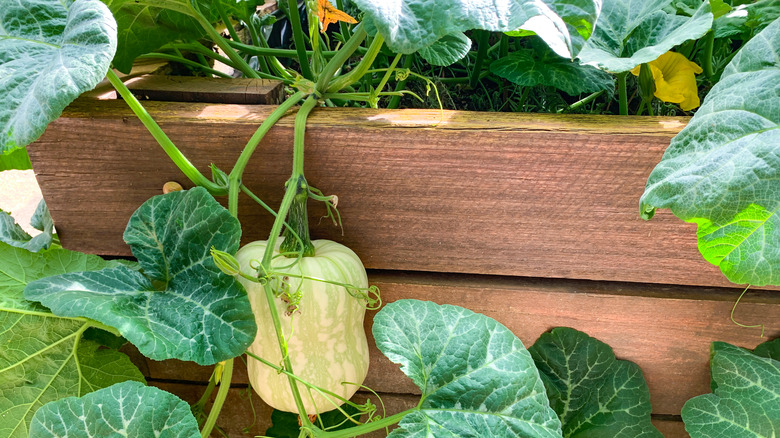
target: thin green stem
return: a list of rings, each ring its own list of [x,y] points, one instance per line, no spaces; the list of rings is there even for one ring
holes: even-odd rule
[[[295,134],[294,139],[293,175],[294,176],[302,176],[304,173],[304,137],[306,121],[309,114],[317,106],[317,98],[313,96],[309,96],[303,104],[296,115],[294,130]]]
[[[281,118],[295,105],[304,97],[304,93],[298,92],[287,98],[279,107],[274,110],[255,132],[246,145],[229,175],[230,188],[229,193],[229,210],[234,216],[237,215],[237,204],[240,181],[251,157],[257,147],[264,136],[274,125]]]
[[[488,31],[482,30],[477,30],[478,38],[478,43],[477,56],[475,61],[473,70],[471,71],[469,84],[471,88],[475,88],[479,80],[482,69],[482,66],[487,54],[488,48],[488,41],[490,34]]]
[[[343,21],[339,21],[340,32],[345,42],[351,38],[351,34],[349,29],[349,25]],[[343,0],[336,0],[336,7],[343,12],[344,8]]]
[[[365,39],[367,35],[362,25],[358,25],[352,36],[331,60],[327,63],[319,77],[315,87],[320,93],[324,93],[328,87],[328,84],[336,73],[360,46]]]
[[[562,113],[566,110],[575,110],[588,103],[594,100],[606,91],[602,90],[593,93],[578,101],[573,103],[566,108],[558,110],[558,113]]]
[[[509,48],[509,36],[504,33],[500,33],[499,52],[499,57],[503,58],[504,57],[508,56]]]
[[[617,75],[618,88],[619,96],[619,115],[628,115],[627,91],[626,84],[626,79],[628,72],[623,72],[618,74]]]
[[[228,15],[225,10],[224,7],[220,1],[212,2],[212,4],[217,10],[221,20],[227,29],[229,34],[232,39],[236,41],[241,41],[233,26]]]
[[[199,43],[175,43],[164,46],[163,49],[168,48],[189,51],[204,55],[216,61],[234,68],[233,62],[229,59],[220,55],[212,50],[206,47]]]
[[[254,14],[250,18],[245,21],[246,26],[250,34],[251,40],[254,46],[262,47],[265,42],[261,37],[254,22]],[[270,68],[267,60],[265,56],[257,56],[258,62],[260,69],[263,73],[270,74]],[[235,46],[231,46],[235,48]]]
[[[208,191],[214,195],[225,195],[225,189],[216,184],[204,176],[179,150],[156,123],[146,110],[113,71],[111,68],[106,75],[109,81],[165,152],[190,181],[197,185],[205,187]]]
[[[226,399],[229,391],[232,378],[234,359],[228,359],[224,364],[219,390],[218,391],[208,417],[201,431],[201,438],[209,438]]]
[[[333,80],[327,85],[327,92],[330,93],[336,92],[349,86],[360,80],[363,76],[370,68],[384,43],[384,40],[381,34],[377,34],[371,43],[367,52],[355,68],[348,73]]]
[[[526,86],[523,90],[520,98],[517,105],[516,111],[522,112],[524,109],[525,103],[527,99],[530,94],[530,90],[534,87]]]
[[[298,10],[298,4],[297,0],[288,0],[288,6],[287,11],[290,24],[293,31],[293,38],[298,59],[301,69],[302,76],[309,80],[314,80],[314,76],[308,58],[306,49],[305,38],[302,28],[301,21]]]
[[[241,72],[247,77],[254,78],[258,78],[260,77],[255,70],[250,67],[247,63],[226,41],[213,27],[209,21],[199,11],[194,17],[206,32],[209,38],[213,42],[221,49]]]
[[[705,37],[705,47],[704,51],[703,58],[702,68],[705,75],[709,81],[713,81],[714,77],[713,65],[712,61],[713,57],[714,39],[714,31],[710,30]]]
[[[414,54],[405,55],[403,69],[408,70],[412,67],[414,60]],[[392,109],[396,109],[399,105],[401,100],[401,96],[393,96],[388,103],[387,108]],[[402,80],[397,82],[394,91],[396,92],[400,92],[405,89],[408,78],[408,76]]]
[[[380,82],[377,86],[371,93],[374,96],[379,96],[382,90],[388,82],[391,75],[394,71],[402,55],[398,53],[394,58]],[[373,103],[372,106],[376,108],[376,103]]]
[[[213,75],[225,78],[231,78],[231,76],[225,73],[203,65],[185,58],[174,55],[159,53],[152,53],[141,55],[136,58],[141,59],[162,59],[176,62],[193,67],[194,68]]]
[[[388,417],[339,431],[335,431],[317,432],[316,435],[319,438],[344,438],[353,437],[370,433],[371,432],[389,427],[397,423],[407,415],[420,409],[415,407]]]

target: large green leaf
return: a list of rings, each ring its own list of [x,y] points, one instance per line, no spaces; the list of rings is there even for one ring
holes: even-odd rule
[[[241,231],[239,222],[203,188],[197,187],[191,190],[175,192],[151,198],[132,215],[124,235],[139,263],[141,271],[123,266],[91,272],[71,273],[32,282],[25,290],[25,298],[43,303],[59,315],[91,318],[116,329],[145,355],[156,360],[175,358],[210,365],[242,354],[252,341],[256,333],[255,320],[245,291],[235,279],[222,273],[215,265],[210,254],[211,247],[230,253],[237,252]]]
[[[447,35],[441,38],[430,46],[419,49],[419,55],[429,63],[433,65],[442,66],[447,66],[465,57],[471,48],[472,42],[463,32],[458,32],[453,34]]]
[[[88,321],[80,318],[64,318],[53,315],[41,305],[25,300],[22,295],[25,285],[37,279],[66,272],[99,269],[115,265],[115,262],[106,262],[98,257],[60,249],[34,253],[0,242],[0,346],[0,437],[26,438],[32,415],[46,402],[69,396],[78,396],[126,380],[144,380],[142,375],[124,354],[108,349],[97,350],[98,344],[80,338],[81,334],[92,324]]]
[[[98,0],[19,0],[4,3],[0,11],[0,117],[0,155],[32,143],[41,135],[48,124],[59,116],[64,108],[82,93],[93,88],[102,80],[108,69],[116,48],[116,24],[109,10]]]
[[[564,437],[610,437],[615,438],[664,437],[651,423],[651,410],[649,390],[639,367],[632,362],[616,359],[612,350],[608,345],[572,328],[555,328],[551,332],[543,334],[529,350],[538,368],[544,382],[551,405],[561,419]]]
[[[591,65],[615,73],[626,72],[641,64],[654,60],[677,45],[689,40],[701,37],[711,28],[713,19],[710,10],[709,2],[704,2],[692,17],[673,15],[661,10],[672,0],[648,0],[639,2],[627,0],[605,0],[593,34],[579,53],[578,57],[583,64]]]
[[[589,18],[594,21],[597,16],[599,1],[589,0],[568,0],[569,7],[560,9],[571,13],[571,23],[567,23],[542,0],[512,0],[497,2],[490,0],[444,0],[435,2],[423,0],[353,0],[384,37],[389,48],[395,52],[409,54],[432,45],[444,36],[457,34],[472,29],[480,29],[503,32],[516,30],[521,27],[535,32],[547,42],[560,56],[573,57],[577,52],[581,37],[579,33],[572,35]],[[592,27],[592,22],[585,25],[586,29]]]
[[[777,20],[745,45],[726,68],[720,80],[711,90],[692,120],[672,141],[661,161],[649,176],[645,192],[640,201],[640,212],[645,219],[651,218],[656,208],[670,208],[678,218],[699,224],[697,234],[700,252],[706,260],[718,266],[730,281],[755,285],[780,284],[780,217],[776,214],[780,206],[780,128],[780,20]]]
[[[401,364],[401,369],[422,391],[422,399],[417,409],[404,417],[389,437],[561,437],[561,425],[554,411],[550,408],[541,379],[530,355],[520,340],[505,327],[492,319],[463,308],[414,300],[400,300],[385,306],[375,317],[373,332],[378,347],[391,361]]]
[[[15,222],[14,218],[9,214],[0,210],[0,241],[8,244],[34,252],[49,248],[52,243],[53,237],[53,222],[43,199],[41,200],[31,220],[31,226],[43,232],[33,237],[31,236]]]
[[[753,353],[759,356],[768,358],[780,361],[780,338],[776,338],[776,339],[769,341],[763,343],[757,346],[753,351]]]
[[[154,387],[148,387],[136,382],[124,382],[92,393],[80,398],[72,397],[50,403],[40,409],[36,414],[31,425],[31,438],[63,437],[138,438],[143,437],[168,438],[195,438],[200,436],[197,422],[191,412],[188,404],[174,395]]]
[[[758,356],[748,351],[729,344],[717,342],[712,345],[711,365],[714,393],[695,397],[687,401],[682,410],[682,416],[686,430],[693,438],[725,437],[734,438],[773,438],[780,435],[780,361]]]
[[[531,50],[527,49],[521,49],[491,63],[490,68],[491,72],[516,84],[529,87],[540,85],[552,86],[572,96],[582,93],[614,89],[614,78],[609,74],[594,67],[581,65],[566,58],[562,58],[548,49]]]
[[[26,148],[20,148],[8,154],[4,155],[0,154],[0,171],[11,170],[28,170],[33,168],[28,154]]]

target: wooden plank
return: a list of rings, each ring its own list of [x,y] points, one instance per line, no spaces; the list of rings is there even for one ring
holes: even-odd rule
[[[683,223],[664,210],[648,223],[639,218],[637,205],[647,177],[672,138],[686,123],[686,118],[575,116],[412,110],[315,109],[306,131],[308,181],[328,194],[338,194],[345,231],[313,219],[313,237],[338,240],[353,248],[369,268],[716,286],[729,285],[716,268],[703,261],[696,247],[695,225]],[[81,101],[71,105],[30,150],[39,183],[53,213],[64,247],[93,253],[130,255],[121,237],[130,214],[145,200],[159,192],[168,179],[188,184],[125,105],[114,101]],[[191,161],[207,175],[210,162],[229,171],[246,141],[273,108],[262,106],[218,105],[147,102],[148,109]],[[292,116],[287,116],[267,135],[250,163],[244,182],[272,206],[278,205],[291,164]],[[246,224],[244,242],[267,237],[272,217],[249,200],[242,197],[239,216]],[[325,212],[320,204],[312,204],[310,213],[314,219]]]
[[[780,298],[773,292],[755,292],[746,296],[735,311],[735,319],[748,324],[765,323],[766,338],[760,338],[760,329],[737,328],[729,319],[732,306],[741,290],[728,290],[585,282],[473,277],[463,276],[449,277],[371,273],[371,283],[379,286],[384,302],[412,298],[462,306],[487,315],[506,325],[529,347],[544,332],[559,326],[576,328],[612,346],[618,359],[632,360],[641,367],[650,389],[654,414],[679,416],[683,403],[694,396],[710,392],[709,347],[712,341],[723,341],[751,349],[765,340],[780,336]],[[379,393],[419,394],[419,389],[393,364],[384,357],[370,340],[371,365],[365,384]],[[208,381],[212,369],[178,361],[145,361],[150,377],[157,379],[176,379],[185,376],[192,380]],[[246,382],[247,376],[243,366],[238,366],[233,382]],[[373,314],[369,314],[366,323],[367,333],[371,333]]]
[[[136,78],[129,79],[125,83],[132,93],[140,100],[171,101],[176,102],[195,102],[241,104],[280,104],[283,96],[283,83],[278,81],[250,78],[237,78],[233,79],[187,76],[146,75]]]

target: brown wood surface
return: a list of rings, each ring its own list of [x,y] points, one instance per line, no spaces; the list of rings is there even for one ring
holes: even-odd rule
[[[131,79],[126,82],[127,87],[138,98],[143,100],[240,104],[281,104],[283,93],[283,82],[264,79],[244,78],[231,79],[181,76],[155,75],[146,75],[141,77]]]
[[[412,298],[462,306],[491,317],[506,325],[529,347],[544,332],[559,326],[574,327],[610,345],[619,359],[631,360],[641,367],[650,389],[654,415],[679,415],[683,404],[694,396],[710,392],[709,348],[712,341],[723,341],[751,349],[762,342],[780,335],[780,299],[775,292],[754,292],[746,296],[735,310],[735,320],[744,324],[765,324],[765,338],[761,338],[761,328],[740,328],[728,318],[734,302],[742,291],[737,289],[691,288],[575,281],[490,278],[471,276],[446,277],[430,275],[375,272],[370,275],[371,283],[379,286],[384,302]],[[419,390],[398,368],[382,355],[370,339],[371,366],[365,385],[381,393],[418,394]],[[179,379],[183,376],[196,381],[208,381],[212,369],[178,361],[157,362],[138,358],[148,376],[157,379]],[[238,365],[233,382],[247,383],[246,369]],[[369,313],[366,323],[367,333],[371,333],[373,314]]]
[[[664,210],[648,223],[638,217],[638,203],[646,178],[686,119],[669,118],[487,113],[417,110],[317,109],[311,116],[307,131],[306,169],[309,182],[327,194],[338,194],[344,230],[315,219],[325,211],[320,204],[310,206],[314,236],[342,241],[356,251],[368,268],[717,286],[729,286],[717,269],[701,259],[696,246],[695,225],[683,223]],[[189,185],[122,101],[87,101],[74,102],[30,150],[37,176],[65,247],[100,254],[130,255],[121,237],[130,214],[146,199],[160,193],[162,185],[170,179]],[[266,106],[222,105],[147,102],[146,107],[192,162],[207,175],[211,161],[228,172],[248,138],[272,109]],[[277,206],[290,169],[293,117],[287,116],[266,136],[249,165],[243,182],[272,206]],[[273,218],[245,197],[238,208],[245,227],[244,242],[265,238]]]

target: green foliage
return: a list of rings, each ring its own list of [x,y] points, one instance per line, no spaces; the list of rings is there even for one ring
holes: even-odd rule
[[[32,167],[29,156],[25,148],[19,148],[8,154],[4,155],[0,154],[0,171],[11,170],[27,170],[32,169]]]
[[[614,80],[611,75],[594,67],[582,65],[565,58],[560,57],[549,49],[540,47],[536,50],[524,49],[512,52],[507,56],[494,61],[490,66],[491,72],[516,84],[529,87],[539,85],[552,86],[572,96],[582,93],[605,90],[609,91],[614,90]]]
[[[272,438],[298,438],[300,433],[299,419],[298,414],[294,413],[281,411],[274,409],[271,415],[272,426],[265,431],[265,435]],[[355,426],[355,423],[347,419],[341,411],[337,410],[332,410],[319,415],[315,421],[315,424],[325,430],[343,430]],[[352,406],[346,404],[340,407],[349,415],[352,416],[358,414],[359,410]]]
[[[542,377],[552,407],[561,419],[564,438],[599,436],[617,438],[664,437],[650,422],[651,407],[649,390],[639,367],[631,362],[617,359],[609,346],[579,331],[568,328],[557,328],[542,335],[529,350]]]
[[[652,217],[656,208],[669,208],[681,219],[698,224],[699,249],[706,260],[720,267],[731,282],[757,285],[780,284],[780,274],[776,268],[780,263],[780,236],[777,211],[780,206],[780,158],[777,153],[777,146],[780,142],[780,112],[778,106],[780,88],[766,85],[780,83],[780,21],[776,21],[741,49],[726,68],[719,83],[714,86],[690,123],[673,139],[662,160],[651,174],[640,202],[640,211],[647,220]]]
[[[780,431],[780,361],[760,356],[730,344],[716,342],[712,344],[711,365],[714,390],[712,394],[697,396],[686,402],[682,410],[682,415],[686,430],[693,438],[706,438],[723,437],[738,438],[775,437]]]
[[[545,395],[544,387],[531,357],[518,338],[508,329],[492,319],[463,308],[413,300],[401,300],[387,305],[375,316],[373,332],[378,348],[392,361],[401,365],[401,369],[422,390],[422,398],[418,408],[404,417],[389,437],[411,437],[426,436],[449,437],[513,436],[561,437],[561,426]]]
[[[429,64],[437,66],[446,66],[450,65],[466,56],[471,48],[471,39],[462,33],[454,33],[456,34],[445,35],[431,45],[420,49],[418,52],[421,57],[426,60]]]
[[[79,396],[124,380],[144,381],[143,377],[125,355],[110,349],[97,350],[99,344],[81,339],[81,335],[92,323],[82,318],[64,318],[55,315],[41,305],[25,300],[22,295],[25,285],[37,279],[66,272],[103,269],[117,263],[104,261],[98,257],[60,249],[55,249],[35,253],[0,243],[0,258],[3,262],[0,272],[0,346],[0,412],[0,437],[27,438],[31,418],[40,407],[50,401],[69,396]]]
[[[432,45],[447,35],[450,41],[463,39],[462,34],[465,30],[478,29],[503,32],[513,31],[521,27],[535,32],[541,37],[560,55],[572,57],[576,53],[582,37],[577,31],[572,36],[568,24],[576,29],[592,27],[592,22],[587,22],[588,18],[595,20],[597,13],[597,2],[590,0],[571,0],[564,11],[579,11],[572,17],[571,24],[565,22],[543,2],[528,0],[517,0],[499,3],[488,0],[467,1],[463,0],[448,0],[441,2],[433,2],[422,0],[404,0],[400,2],[390,2],[375,0],[353,0],[384,37],[389,48],[395,52],[409,54]],[[432,58],[429,53],[426,58]]]
[[[689,40],[701,37],[712,27],[712,16],[708,2],[704,2],[691,18],[668,13],[661,10],[672,0],[649,0],[638,3],[621,0],[605,0],[593,34],[577,57],[583,64],[590,65],[615,73],[626,72],[641,64],[654,60],[677,45]]]
[[[31,219],[31,225],[42,233],[33,237],[21,228],[9,214],[0,210],[0,241],[10,245],[28,250],[34,252],[49,248],[53,240],[53,222],[45,203],[41,199]]]
[[[59,116],[64,108],[82,93],[93,88],[103,79],[116,49],[116,24],[109,10],[99,0],[20,0],[13,2],[5,2],[0,17],[0,95],[3,103],[0,107],[0,155],[25,146],[38,138],[48,124]]]
[[[74,436],[74,437],[129,438],[143,437],[174,438],[192,438],[200,436],[197,422],[191,412],[188,404],[174,395],[153,387],[148,387],[136,382],[124,382],[92,393],[80,398],[71,397],[47,404],[37,412],[31,425],[31,436],[38,438]]]
[[[74,317],[88,317],[115,328],[145,355],[156,360],[171,358],[194,361],[202,365],[211,364],[238,356],[243,353],[253,339],[257,330],[245,291],[234,278],[223,274],[215,265],[209,251],[211,247],[231,253],[237,250],[241,232],[239,222],[203,188],[198,187],[190,190],[175,192],[151,198],[132,215],[124,235],[139,263],[140,271],[126,266],[122,266],[96,271],[69,273],[32,282],[25,290],[26,298],[41,302],[60,315]]]

